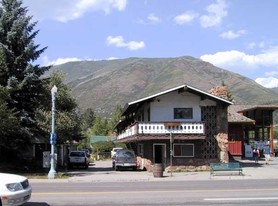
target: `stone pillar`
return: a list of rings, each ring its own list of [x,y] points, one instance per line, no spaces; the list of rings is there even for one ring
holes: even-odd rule
[[[228,149],[228,137],[227,133],[218,133],[215,138],[216,138],[218,145],[219,151],[218,149],[219,153],[219,156],[220,162],[224,163],[228,163],[229,162]]]

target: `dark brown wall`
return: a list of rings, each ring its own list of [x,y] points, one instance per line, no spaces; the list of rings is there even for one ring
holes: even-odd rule
[[[226,105],[219,103],[218,102],[216,109],[217,114],[216,118],[217,124],[217,131],[216,129],[217,134],[220,133],[228,133],[228,124],[227,109],[227,105]]]

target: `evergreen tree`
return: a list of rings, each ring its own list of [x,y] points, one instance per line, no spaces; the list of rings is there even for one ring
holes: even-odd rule
[[[13,141],[18,134],[19,133],[17,133],[20,128],[19,120],[17,116],[17,112],[13,109],[9,109],[7,105],[7,101],[5,101],[9,98],[8,93],[8,92],[5,88],[1,87],[0,88],[0,119],[2,120],[0,126],[0,147],[5,147],[8,149],[11,147],[16,147],[15,143],[17,141]]]
[[[84,134],[86,133],[89,128],[93,126],[93,123],[95,119],[95,115],[93,110],[91,109],[93,108],[88,108],[84,110],[81,116],[82,120],[82,130]]]
[[[8,89],[10,98],[7,101],[7,107],[20,120],[20,128],[17,132],[18,134],[13,141],[17,142],[19,138],[27,144],[39,131],[39,129],[34,118],[36,109],[40,106],[44,88],[44,81],[41,77],[48,68],[49,67],[41,67],[38,65],[33,65],[34,61],[38,59],[41,53],[43,53],[46,48],[39,49],[39,45],[34,44],[34,39],[38,33],[38,30],[34,30],[37,23],[35,22],[31,22],[32,17],[27,15],[27,8],[23,7],[21,0],[2,0],[0,10],[0,86]]]
[[[112,117],[110,121],[109,122],[109,130],[111,134],[113,134],[115,129],[114,129],[116,125],[119,121],[121,119],[122,109],[120,105],[116,105],[114,113],[113,112]]]
[[[55,127],[55,132],[57,135],[57,143],[64,143],[68,141],[72,141],[73,140],[78,141],[84,138],[81,129],[81,115],[77,109],[77,105],[74,99],[70,95],[70,90],[68,86],[63,83],[64,76],[61,72],[55,72],[51,74],[47,84],[44,88],[48,88],[45,90],[46,94],[44,95],[45,99],[43,104],[41,104],[41,108],[37,110],[36,118],[41,129],[41,133],[43,137],[47,138],[47,142],[51,131],[49,130],[51,129],[50,124],[52,116],[51,111],[51,105],[52,105],[50,96],[51,94],[51,88],[55,85],[57,88],[57,93],[55,101],[55,110],[56,108],[55,118],[56,122]]]
[[[232,95],[229,91],[228,89],[227,93],[227,97],[229,101],[233,102],[234,100],[233,96]],[[222,81],[221,86],[226,86],[227,88],[227,86],[224,81]]]
[[[108,121],[107,120],[102,118],[99,116],[97,116],[93,124],[92,128],[88,133],[90,134],[88,134],[89,136],[93,135],[100,136],[107,136],[109,131],[108,125]]]

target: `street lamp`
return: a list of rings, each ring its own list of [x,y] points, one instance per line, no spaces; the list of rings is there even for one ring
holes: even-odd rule
[[[170,131],[170,159],[171,173],[171,178],[173,176],[172,173],[172,172],[173,166],[172,168],[173,164],[172,166],[173,152],[173,138],[172,131]]]
[[[56,141],[55,126],[55,99],[57,91],[57,87],[54,85],[51,90],[52,102],[52,120],[51,129],[50,138],[51,150],[50,159],[51,157],[50,164],[50,170],[48,174],[48,179],[53,179],[55,178],[57,174],[55,170],[55,160],[54,162],[55,156],[54,152],[55,148]]]

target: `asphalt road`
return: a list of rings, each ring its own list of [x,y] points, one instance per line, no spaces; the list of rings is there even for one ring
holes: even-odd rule
[[[235,175],[231,176],[227,175],[223,176],[210,177],[209,172],[199,172],[179,173],[171,175],[165,173],[163,178],[154,178],[151,172],[129,171],[114,171],[111,167],[111,161],[99,161],[91,165],[88,170],[76,168],[67,172],[73,176],[67,179],[41,180],[30,180],[33,190],[32,199],[23,206],[96,206],[173,206],[190,205],[194,206],[199,205],[262,205],[266,206],[271,205],[278,205],[278,180],[277,176],[278,166],[278,159],[273,157],[270,165],[266,165],[262,159],[257,165],[252,161],[242,161],[244,176]]]
[[[237,180],[229,181],[219,180],[217,181],[183,181],[131,182],[56,182],[42,183],[38,182],[32,184],[33,189],[32,198],[25,206],[60,206],[64,205],[81,206],[90,205],[109,206],[132,205],[130,206],[149,205],[173,206],[182,205],[270,205],[278,205],[278,180],[263,180],[263,183],[256,180]]]

